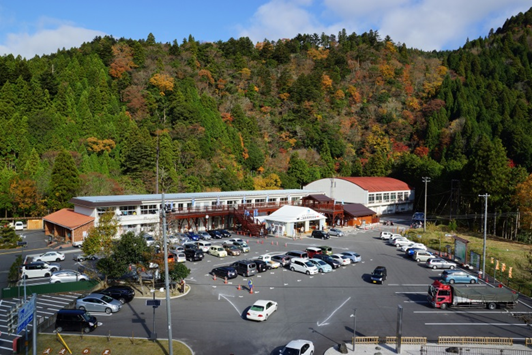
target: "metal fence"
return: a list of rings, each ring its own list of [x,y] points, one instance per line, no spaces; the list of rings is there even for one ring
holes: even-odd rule
[[[424,345],[420,347],[419,354],[424,355],[438,355],[442,354],[448,355],[452,354],[475,355],[532,355],[532,350],[516,349],[480,347],[460,346],[454,346],[450,345],[444,346],[428,345]]]

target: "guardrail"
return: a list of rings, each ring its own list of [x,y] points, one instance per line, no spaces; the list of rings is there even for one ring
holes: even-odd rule
[[[378,344],[379,342],[379,337],[377,336],[369,336],[365,337],[352,337],[352,345],[357,344]]]
[[[427,344],[427,338],[425,337],[401,337],[401,344],[416,345],[423,345]],[[385,343],[388,344],[396,344],[397,342],[397,337],[395,336],[387,336],[385,339]]]
[[[444,336],[439,336],[438,339],[438,344],[466,344],[489,345],[513,345],[513,338],[488,337],[478,337]]]

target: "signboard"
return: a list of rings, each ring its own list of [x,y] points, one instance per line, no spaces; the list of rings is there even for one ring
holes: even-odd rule
[[[146,300],[146,306],[153,306],[155,308],[159,307],[161,302],[160,300]]]
[[[35,307],[36,295],[34,294],[30,300],[26,303],[19,309],[18,318],[18,325],[16,330],[16,334],[19,334],[33,319],[33,315],[35,311]]]

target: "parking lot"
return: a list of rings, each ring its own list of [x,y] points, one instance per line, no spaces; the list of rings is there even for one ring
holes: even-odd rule
[[[328,240],[304,238],[297,240],[282,238],[262,238],[258,244],[257,239],[247,238],[251,251],[240,256],[220,258],[206,255],[203,261],[185,263],[192,271],[187,281],[191,288],[189,295],[171,301],[173,338],[184,341],[198,354],[277,354],[279,349],[291,339],[307,339],[313,341],[318,355],[337,343],[349,342],[355,329],[357,336],[394,336],[396,332],[398,305],[403,309],[403,336],[423,336],[435,341],[439,335],[461,336],[511,337],[519,340],[529,336],[531,330],[518,316],[532,313],[527,300],[523,299],[516,309],[510,312],[503,309],[491,310],[477,308],[440,310],[431,308],[426,299],[428,285],[440,276],[441,270],[433,270],[404,257],[404,253],[380,240],[378,230],[358,230],[348,229],[345,237],[333,237]],[[249,278],[239,276],[225,283],[220,277],[215,281],[209,273],[213,268],[268,253],[278,253],[329,244],[335,253],[350,250],[361,254],[362,262],[337,269],[330,273],[311,276],[281,268],[261,273]],[[96,316],[104,324],[92,334],[99,335],[149,337],[152,329],[152,309],[138,293],[136,298],[119,312],[110,316]],[[245,319],[246,310],[258,299],[272,300],[278,303],[278,310],[265,322],[252,322]],[[167,338],[167,325],[164,299],[156,311],[155,328],[159,338]],[[378,264],[388,268],[388,280],[382,285],[369,282],[369,275]],[[253,284],[253,295],[247,289],[250,278]],[[488,287],[482,284],[471,287]],[[224,240],[214,240],[214,244]]]

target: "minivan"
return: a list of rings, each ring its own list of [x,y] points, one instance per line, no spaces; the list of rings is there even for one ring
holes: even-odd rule
[[[198,248],[202,250],[204,253],[209,251],[209,249],[212,245],[212,243],[211,242],[203,241],[198,241],[197,244]]]
[[[57,333],[61,333],[64,330],[69,330],[79,332],[88,333],[96,329],[98,325],[97,318],[89,314],[86,310],[72,309],[62,309],[58,311],[55,324],[55,329]]]
[[[314,256],[318,254],[322,254],[322,252],[321,248],[317,247],[309,247],[305,250],[309,258],[314,258]]]
[[[227,256],[227,252],[222,246],[218,245],[215,245],[211,246],[208,252],[210,254],[214,256],[218,256],[218,257],[222,258]]]
[[[289,251],[284,254],[292,258],[296,258],[309,259],[309,257],[307,253],[303,251],[292,250],[294,251]]]
[[[436,257],[435,256],[435,255],[428,251],[424,250],[419,250],[414,253],[413,258],[415,260],[418,262],[426,262],[428,259]]]
[[[204,254],[202,250],[196,249],[186,249],[184,253],[185,253],[186,259],[192,261],[199,261],[203,259],[204,258]]]
[[[300,258],[292,258],[291,261],[290,266],[290,270],[299,272],[304,273],[308,275],[313,275],[318,273],[318,269],[313,263],[306,259]]]
[[[243,276],[246,277],[252,276],[256,274],[257,272],[257,267],[255,262],[254,261],[246,260],[242,260],[232,263],[230,266],[234,268],[238,274]]]

